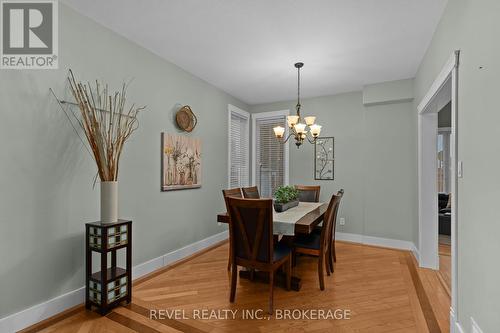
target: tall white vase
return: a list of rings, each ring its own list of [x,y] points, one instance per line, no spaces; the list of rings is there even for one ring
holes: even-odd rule
[[[101,195],[100,199],[101,209],[101,223],[113,223],[118,221],[118,181],[101,181]]]

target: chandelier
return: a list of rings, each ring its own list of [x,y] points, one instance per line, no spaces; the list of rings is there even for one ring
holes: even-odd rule
[[[280,143],[284,144],[293,136],[295,140],[295,145],[299,148],[306,138],[313,145],[321,132],[321,126],[315,123],[316,116],[308,116],[303,118],[304,122],[303,124],[300,112],[301,107],[300,100],[300,70],[305,64],[301,62],[299,62],[294,64],[294,65],[298,72],[298,81],[296,115],[287,116],[287,123],[290,131],[286,139],[284,140],[285,128],[281,126],[274,127],[273,129],[275,136]],[[309,130],[305,129],[308,125]]]

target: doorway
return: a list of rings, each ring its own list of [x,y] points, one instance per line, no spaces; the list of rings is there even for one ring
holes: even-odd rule
[[[448,294],[451,298],[451,215],[452,205],[451,182],[451,95],[448,103],[438,111],[437,146],[437,181],[438,205],[438,247],[439,263],[438,261],[439,270],[437,275]],[[443,89],[447,89],[451,92],[451,88],[448,83]]]
[[[450,323],[453,323],[456,317],[457,301],[457,225],[458,221],[457,212],[457,181],[459,174],[457,155],[457,127],[458,123],[457,112],[458,108],[457,99],[459,51],[455,51],[450,57],[431,87],[418,106],[418,182],[419,214],[419,266],[438,270],[440,265],[439,246],[438,165],[438,113],[450,102],[451,120],[449,138],[449,172],[450,208],[451,274],[451,298]]]

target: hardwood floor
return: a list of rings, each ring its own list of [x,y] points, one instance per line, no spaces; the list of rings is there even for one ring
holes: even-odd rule
[[[439,277],[445,288],[445,289],[451,298],[451,246],[448,244],[439,243]]]
[[[418,268],[412,255],[408,252],[341,242],[337,242],[337,261],[333,276],[325,276],[325,290],[320,292],[317,275],[317,258],[300,256],[293,273],[303,278],[302,289],[298,292],[275,288],[274,302],[276,311],[274,317],[268,317],[266,313],[268,294],[268,285],[238,279],[235,304],[229,303],[229,275],[227,269],[227,243],[168,269],[162,270],[142,279],[134,284],[132,303],[114,310],[105,317],[83,309],[74,309],[66,315],[61,315],[55,320],[50,320],[23,332],[215,332],[371,332],[449,332],[449,299],[435,271]],[[350,311],[350,319],[326,319],[322,320],[292,319],[278,319],[278,312],[286,310],[322,309],[326,311],[338,309]],[[202,310],[234,310],[236,319],[226,319],[218,317],[194,319],[195,314],[201,315]],[[150,310],[178,310],[177,315],[184,318],[160,318],[156,311],[156,318],[150,319]],[[242,319],[243,310],[262,309],[263,319]]]

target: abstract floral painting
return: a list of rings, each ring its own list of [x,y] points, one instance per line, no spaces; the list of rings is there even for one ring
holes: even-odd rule
[[[314,167],[315,177],[316,180],[334,180],[334,137],[319,137],[315,143],[315,148],[314,152],[315,156],[315,163]]]
[[[161,187],[162,191],[176,190],[197,188],[201,187],[202,174],[201,169],[201,140],[185,136],[162,133],[162,183]]]

